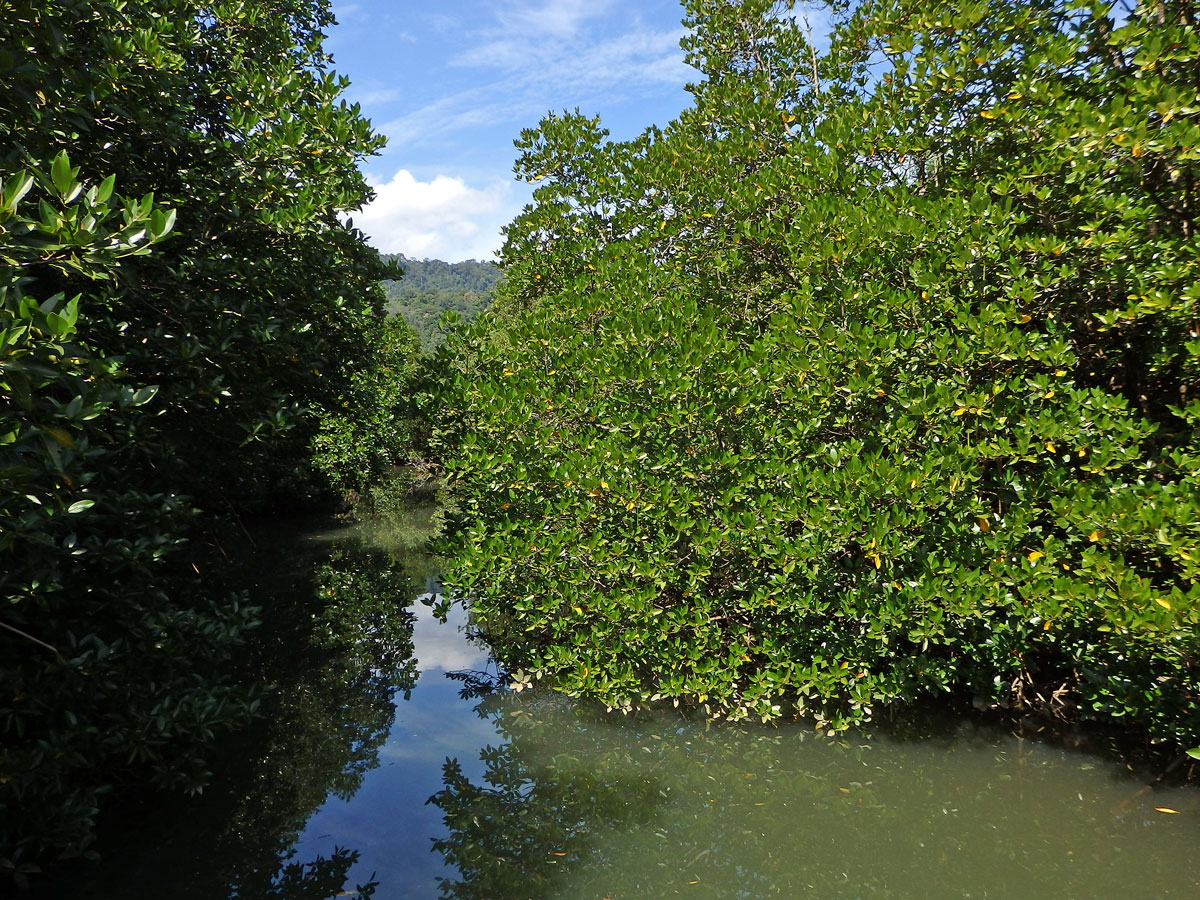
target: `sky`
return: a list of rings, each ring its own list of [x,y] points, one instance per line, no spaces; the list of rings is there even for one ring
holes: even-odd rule
[[[336,71],[352,79],[346,98],[360,104],[376,130],[388,138],[386,150],[363,166],[377,199],[352,218],[381,252],[445,260],[492,259],[502,240],[500,230],[529,200],[532,188],[513,179],[514,140],[522,129],[535,126],[547,112],[578,109],[586,115],[599,115],[616,140],[631,138],[652,124],[665,125],[691,102],[683,86],[697,74],[684,63],[681,48],[683,7],[674,0],[408,0],[334,0],[338,25],[330,30],[326,44]]]

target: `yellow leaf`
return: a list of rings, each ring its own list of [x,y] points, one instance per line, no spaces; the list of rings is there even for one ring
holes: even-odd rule
[[[1040,551],[1034,550],[1027,555],[1027,559],[1032,563],[1036,563],[1037,560],[1044,557],[1044,554]]]
[[[874,563],[877,570],[881,568],[881,559],[878,554],[874,554],[873,557]]]
[[[965,414],[968,412],[968,408],[964,407],[960,407],[954,411],[953,415],[957,417]]]
[[[1171,814],[1179,814],[1179,811],[1171,808],[1165,807],[1155,807],[1155,811],[1162,813]]]
[[[1055,377],[1063,377],[1067,372],[1063,369],[1056,369],[1054,373]]]
[[[76,446],[74,439],[66,430],[61,428],[52,426],[44,429],[54,440],[65,448],[72,449]]]
[[[1048,630],[1052,627],[1052,623],[1050,621],[1046,621],[1043,626],[1043,630]]]
[[[988,519],[984,517],[978,517],[977,522],[981,532],[989,532],[991,527]]]
[[[1089,534],[1088,538],[1090,542],[1097,542],[1104,537],[1106,532],[1099,530],[1095,530]]]
[[[980,112],[980,116],[986,119],[995,119],[997,116],[995,112],[991,110],[983,110]]]
[[[1168,610],[1172,610],[1171,604],[1167,600],[1160,598],[1155,598],[1155,602],[1162,607]]]
[[[1047,451],[1052,453],[1055,452],[1055,445],[1051,442],[1046,442],[1045,447]]]
[[[1025,324],[1031,321],[1032,317],[1028,314],[1022,314],[1018,320],[1018,324]]]
[[[1144,149],[1142,144],[1135,144],[1131,149],[1131,154],[1135,157],[1140,157],[1144,155]]]
[[[600,487],[604,489],[608,489],[609,485],[606,481],[602,480],[600,482]]]
[[[1052,399],[1055,395],[1055,391],[1051,390],[1046,392],[1043,396],[1044,399]]]

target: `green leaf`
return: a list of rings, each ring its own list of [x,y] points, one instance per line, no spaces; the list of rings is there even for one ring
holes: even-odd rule
[[[106,203],[113,193],[116,178],[115,174],[111,174],[105,178],[98,187],[96,198],[99,203]]]
[[[151,385],[138,389],[133,395],[131,401],[131,406],[141,406],[149,402],[158,392],[159,386],[155,385]]]
[[[65,197],[72,187],[75,172],[71,167],[69,159],[65,150],[58,153],[54,158],[51,165],[51,177],[55,188],[61,197]]]
[[[21,170],[10,177],[4,187],[3,196],[4,207],[13,212],[19,203],[35,183],[33,176],[27,172]]]

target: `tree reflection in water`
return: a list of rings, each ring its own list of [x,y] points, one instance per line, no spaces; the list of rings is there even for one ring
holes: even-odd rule
[[[304,647],[303,653],[280,653],[272,680],[287,687],[276,695],[274,710],[268,716],[269,734],[258,755],[251,787],[230,818],[221,849],[224,858],[237,862],[225,877],[231,896],[250,900],[265,897],[293,900],[331,897],[345,889],[348,870],[358,860],[358,851],[338,848],[330,856],[297,863],[293,846],[309,817],[331,796],[347,800],[358,790],[366,773],[378,765],[378,753],[392,725],[396,693],[408,694],[419,676],[413,659],[412,614],[405,607],[417,593],[408,574],[386,549],[371,546],[361,539],[343,537],[327,548],[327,558],[311,568],[310,608],[284,607],[275,628],[281,647]],[[374,883],[357,886],[360,897],[372,896]]]
[[[181,900],[323,900],[347,894],[370,898],[376,883],[354,884],[347,879],[360,851],[342,846],[304,860],[294,846],[311,815],[331,796],[348,799],[378,762],[378,754],[394,719],[393,697],[410,692],[418,675],[413,656],[411,603],[419,591],[406,563],[414,551],[412,547],[382,547],[345,532],[312,535],[285,525],[268,535],[256,531],[251,598],[263,611],[262,639],[249,678],[268,684],[261,721],[247,733],[225,743],[217,754],[212,790],[195,799],[148,797],[142,807],[119,812],[108,821],[102,868],[79,872],[73,884],[47,883],[38,888],[44,897],[110,898],[134,896],[167,896]]]
[[[900,730],[826,738],[805,727],[716,726],[666,710],[616,717],[545,691],[486,691],[483,677],[465,677],[465,695],[483,695],[476,710],[493,721],[505,743],[483,750],[484,776],[472,781],[455,760],[446,761],[443,789],[431,798],[450,833],[433,844],[457,877],[439,879],[441,900],[596,900],[600,898],[871,898],[881,900],[983,896],[1195,896],[1186,860],[1196,860],[1193,831],[1146,831],[1163,823],[1124,818],[1112,801],[1137,796],[1139,786],[1113,767],[1109,779],[1091,770],[1105,765],[1071,751],[1022,740],[960,719],[914,717]]]

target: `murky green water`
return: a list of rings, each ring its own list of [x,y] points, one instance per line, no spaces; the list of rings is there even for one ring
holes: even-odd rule
[[[347,891],[386,900],[448,898],[610,900],[742,898],[1188,898],[1200,897],[1200,791],[1146,786],[1113,761],[953,720],[829,739],[802,725],[734,728],[683,717],[671,711],[616,718],[549,693],[500,691],[485,650],[466,639],[462,615],[441,626],[415,597],[430,595],[430,565],[393,533],[390,547],[349,533],[321,532],[271,545],[289,575],[272,579],[280,644],[302,637],[308,649],[283,686],[268,725],[226,747],[209,793],[193,801],[149,802],[108,821],[104,865],[73,880],[40,885],[48,897],[297,898],[316,900]],[[335,601],[340,618],[311,620],[315,597]]]

